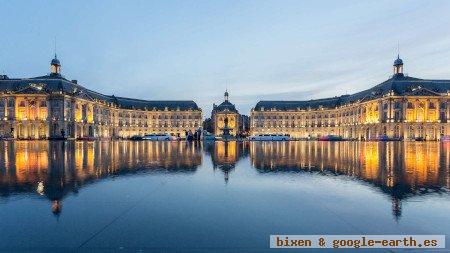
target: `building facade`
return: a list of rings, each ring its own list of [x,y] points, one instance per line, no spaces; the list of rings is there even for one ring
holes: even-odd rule
[[[365,140],[386,137],[402,139],[413,139],[438,140],[444,136],[450,135],[450,80],[428,80],[410,77],[403,74],[403,61],[398,57],[394,63],[394,75],[388,80],[369,89],[355,94],[315,100],[303,101],[261,101],[251,110],[250,125],[252,135],[259,134],[288,134],[297,138],[315,138],[328,135],[337,135],[343,138]]]
[[[23,139],[72,138],[125,138],[152,133],[167,133],[183,137],[187,131],[193,132],[202,126],[202,111],[194,101],[151,101],[104,95],[86,88],[78,84],[76,80],[69,81],[60,74],[61,66],[56,56],[51,62],[51,73],[45,76],[30,78],[17,79],[9,78],[5,75],[0,76],[0,137]]]
[[[218,136],[222,135],[223,131],[222,130],[225,125],[225,121],[228,121],[227,125],[230,129],[230,135],[236,136],[239,131],[240,117],[239,113],[234,104],[229,101],[229,94],[227,90],[224,94],[224,102],[218,105],[213,104],[213,109],[211,115],[213,123],[214,135]]]

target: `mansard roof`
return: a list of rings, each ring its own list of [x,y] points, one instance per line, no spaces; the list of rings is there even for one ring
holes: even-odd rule
[[[35,94],[39,93],[44,94],[50,94],[56,92],[61,92],[65,94],[89,100],[100,100],[105,102],[112,103],[122,108],[132,109],[165,110],[200,110],[196,103],[193,101],[152,101],[128,98],[105,95],[86,88],[76,83],[76,81],[70,81],[58,74],[49,74],[49,75],[31,78],[15,79],[0,79],[0,92],[19,94]]]
[[[219,105],[214,107],[213,110],[215,112],[227,111],[234,112],[238,112],[234,104],[233,104],[227,100],[226,100]]]
[[[126,108],[139,108],[143,109],[144,108],[150,110],[166,110],[164,109],[173,110],[199,110],[197,104],[193,101],[176,101],[172,100],[168,101],[153,101],[136,99],[120,97],[115,97],[116,101],[121,107]]]
[[[305,101],[259,101],[253,110],[269,110],[273,109],[282,110],[315,109],[322,107],[325,108],[332,108],[360,101],[365,101],[379,98],[391,92],[395,95],[400,96],[415,96],[426,95],[428,96],[433,95],[437,96],[446,93],[450,91],[450,80],[430,80],[422,79],[400,75],[396,75],[391,78],[369,89],[350,95],[345,95],[328,98]]]

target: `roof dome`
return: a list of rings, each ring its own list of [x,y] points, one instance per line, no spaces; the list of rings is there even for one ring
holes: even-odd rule
[[[228,101],[225,101],[220,104],[220,105],[217,106],[212,110],[217,111],[228,111],[237,112],[237,109],[236,109],[234,104],[233,104]]]
[[[56,65],[60,66],[60,62],[57,58],[56,53],[54,59],[52,59],[51,64],[52,65]]]
[[[393,66],[403,65],[403,63],[402,59],[399,58],[399,55],[398,58],[395,60],[393,65],[395,65]]]

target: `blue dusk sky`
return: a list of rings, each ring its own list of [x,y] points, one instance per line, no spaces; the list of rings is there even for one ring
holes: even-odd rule
[[[76,79],[87,88],[111,95],[160,100],[195,100],[204,110],[204,115],[209,117],[213,102],[220,103],[223,99],[223,91],[228,87],[231,102],[235,103],[241,113],[247,114],[258,100],[307,100],[356,92],[373,86],[389,78],[392,73],[392,64],[397,54],[397,43],[400,43],[400,54],[405,64],[405,73],[411,76],[433,79],[450,79],[450,1],[261,1],[52,1],[0,1],[0,71],[11,77],[32,77],[49,73],[49,61],[53,57],[55,36],[57,43],[57,53],[62,65],[62,74],[68,79]]]

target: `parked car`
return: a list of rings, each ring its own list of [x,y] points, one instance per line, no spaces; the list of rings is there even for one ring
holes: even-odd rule
[[[287,135],[279,134],[258,134],[253,136],[252,136],[248,139],[254,141],[287,141],[291,140],[290,135],[286,134]]]
[[[203,141],[214,141],[216,140],[216,136],[206,131],[203,131]]]
[[[177,137],[173,136],[169,134],[147,134],[149,135],[145,135],[141,138],[144,140],[159,141],[170,141],[177,140]]]
[[[400,139],[401,138],[390,137],[386,135],[380,135],[376,137],[369,139],[372,141],[399,141]]]
[[[443,142],[450,142],[450,136],[448,135],[447,136],[443,136],[439,139]]]
[[[325,135],[327,136],[323,136],[319,138],[319,141],[341,141],[344,139],[340,136],[334,135]]]

